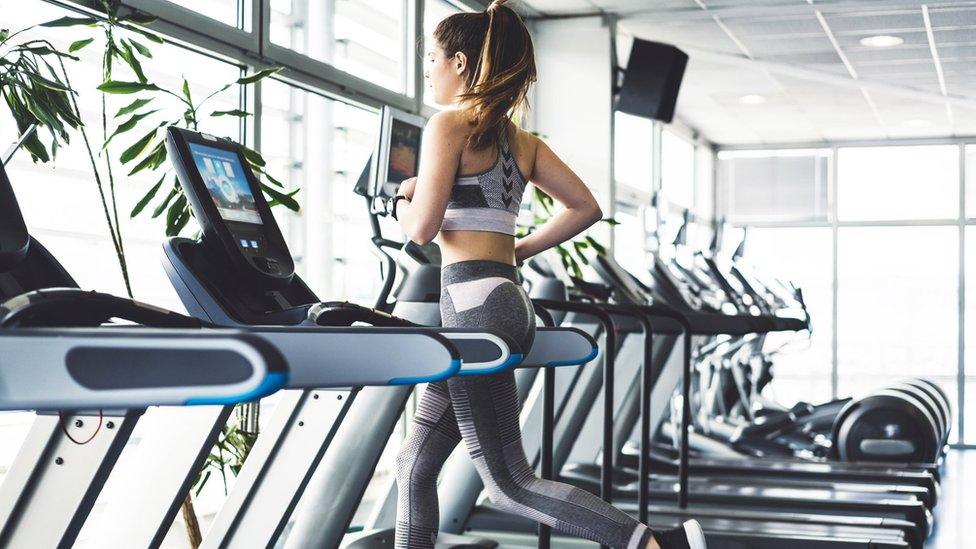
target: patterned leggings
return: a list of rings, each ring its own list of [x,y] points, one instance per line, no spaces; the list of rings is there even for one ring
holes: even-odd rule
[[[566,484],[539,479],[529,465],[523,449],[519,421],[520,406],[513,371],[490,375],[457,377],[429,385],[421,398],[413,426],[397,457],[398,500],[396,534],[396,548],[431,549],[436,539],[439,520],[436,483],[440,469],[462,438],[492,501],[499,508],[546,524],[559,531],[613,547],[631,549],[644,547],[650,538],[650,530],[633,518],[588,492]],[[488,327],[505,331],[528,349],[534,337],[535,323],[531,303],[520,285],[513,266],[489,261],[466,261],[445,266],[442,272],[441,312],[444,326],[477,328]]]

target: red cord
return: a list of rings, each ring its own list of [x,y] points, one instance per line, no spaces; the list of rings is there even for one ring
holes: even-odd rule
[[[84,445],[92,441],[97,435],[99,433],[103,423],[104,418],[103,414],[103,410],[99,409],[99,421],[94,433],[86,440],[80,441],[72,437],[67,428],[64,422],[64,416],[62,411],[58,411],[60,424],[63,434],[74,443],[78,445]]]

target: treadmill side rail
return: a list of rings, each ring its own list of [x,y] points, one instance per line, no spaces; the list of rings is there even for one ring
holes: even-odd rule
[[[57,329],[13,328],[0,331],[0,410],[55,410],[125,408],[139,408],[158,405],[229,404],[256,399],[276,391],[286,383],[287,374],[283,357],[265,342],[237,331],[202,332],[198,330],[182,330],[139,328]]]

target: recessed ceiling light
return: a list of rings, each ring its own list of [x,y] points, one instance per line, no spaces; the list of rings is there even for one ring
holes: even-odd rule
[[[750,95],[745,95],[739,98],[739,103],[746,105],[757,105],[762,104],[766,102],[766,98],[763,96],[755,94],[748,94]]]
[[[898,36],[888,35],[876,35],[862,38],[859,42],[863,46],[880,48],[896,46],[904,43],[904,39]]]
[[[902,123],[906,126],[914,128],[918,128],[931,126],[933,124],[929,120],[921,119],[911,119]]]

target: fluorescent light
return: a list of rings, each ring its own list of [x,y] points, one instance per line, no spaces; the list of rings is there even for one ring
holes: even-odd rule
[[[758,105],[762,104],[766,102],[766,98],[763,96],[755,94],[748,94],[750,95],[745,95],[739,98],[739,103],[746,105]]]
[[[903,124],[908,127],[917,128],[927,127],[933,125],[929,120],[921,119],[911,119],[904,122]]]
[[[863,46],[880,48],[897,46],[904,43],[904,39],[898,36],[888,35],[875,35],[862,38],[859,42]]]

